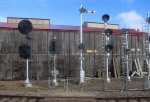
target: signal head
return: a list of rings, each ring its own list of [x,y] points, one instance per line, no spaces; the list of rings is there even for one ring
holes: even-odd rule
[[[109,20],[110,16],[108,14],[104,14],[102,17],[102,19],[105,23]]]
[[[111,29],[106,29],[104,32],[106,36],[109,36],[113,34],[111,33],[113,33]]]
[[[25,35],[27,35],[31,32],[33,28],[32,23],[28,20],[23,20],[19,22],[18,27],[19,32]]]

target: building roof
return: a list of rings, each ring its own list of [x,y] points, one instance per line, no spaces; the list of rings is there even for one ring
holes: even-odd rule
[[[74,26],[60,25],[51,25],[50,31],[51,30],[64,31],[79,31],[80,30],[80,26]],[[94,28],[83,26],[83,31],[86,32],[104,32],[104,28]],[[136,35],[140,35],[147,34],[145,32],[141,32],[136,30],[137,29],[128,29],[129,34]],[[123,33],[122,30],[123,29],[111,29],[113,30],[113,34],[119,35]]]
[[[72,31],[79,32],[80,28],[80,26],[76,26],[64,25],[50,25],[50,23],[48,24],[38,24],[34,23],[33,28],[33,29],[38,30],[47,30],[62,31]],[[14,23],[10,22],[12,23],[6,22],[0,22],[0,29],[18,29],[18,23]],[[98,28],[83,26],[83,31],[86,32],[104,32],[104,28]],[[134,29],[129,29],[129,34],[136,35],[142,35],[147,33],[144,32],[137,31]],[[113,29],[113,34],[117,34],[118,35],[122,34],[122,29]],[[50,20],[48,19],[35,19],[38,20]],[[26,18],[29,19],[31,18]],[[8,18],[10,18],[9,16]]]

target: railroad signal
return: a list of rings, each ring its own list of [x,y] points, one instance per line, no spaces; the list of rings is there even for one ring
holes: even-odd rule
[[[102,17],[102,19],[105,23],[109,20],[110,16],[108,14],[104,14]]]
[[[26,44],[23,44],[19,46],[19,54],[20,58],[27,59],[31,57],[31,47],[30,46]]]
[[[96,11],[92,10],[88,10],[83,7],[82,8],[82,4],[79,10],[81,14],[82,13],[96,13]]]
[[[24,20],[20,21],[18,25],[18,29],[20,33],[26,35],[28,38],[29,33],[32,31],[33,27],[31,21],[27,20]]]
[[[111,29],[107,29],[104,31],[105,35],[109,37],[111,34],[112,36],[112,30]]]
[[[56,38],[53,39],[52,38],[49,44],[49,50],[51,54],[57,54],[58,50],[57,51],[58,47]]]
[[[107,53],[110,53],[112,51],[113,47],[113,46],[108,44],[108,45],[105,46],[105,49]]]
[[[83,50],[85,47],[83,43],[83,26],[82,28],[83,24],[83,21],[82,23],[83,18],[83,14],[86,13],[91,13],[92,14],[97,12],[93,10],[88,10],[83,7],[81,3],[81,6],[79,10],[80,12],[80,42],[78,46],[78,47],[80,51],[80,59],[79,57],[80,63],[80,83],[83,83],[85,78],[85,71],[83,69],[83,58],[84,60],[83,55]]]
[[[54,61],[54,68],[51,74],[53,75],[53,83],[56,85],[58,85],[57,80],[57,76],[59,73],[57,69],[56,68],[56,55],[58,52],[58,42],[55,36],[54,38],[50,40],[49,45],[49,50],[52,55],[53,53]]]
[[[87,10],[84,8],[82,7],[79,9],[80,13],[87,13]]]
[[[85,49],[85,45],[83,43],[79,43],[78,48],[79,49],[85,50],[83,49]]]
[[[109,60],[110,54],[108,54],[112,51],[113,47],[110,43],[110,34],[111,36],[113,32],[112,31],[112,30],[107,28],[107,22],[110,18],[111,17],[107,14],[104,14],[102,17],[103,23],[104,21],[104,28],[105,26],[104,30],[105,28],[104,33],[104,39],[103,44],[104,42],[103,46],[104,45],[103,47],[105,51],[104,54],[106,52],[107,53],[106,56],[106,82],[109,83],[110,83],[109,72]]]
[[[23,44],[19,46],[19,55],[21,58],[26,59],[26,75],[25,86],[28,87],[32,87],[32,86],[29,81],[29,77],[28,66],[28,60],[31,56],[31,47],[27,44]],[[27,38],[26,42],[27,42],[29,41],[27,40],[32,38],[29,38],[29,34],[32,30],[33,28],[32,23],[28,20],[23,20],[21,21],[20,21],[18,25],[18,29],[21,34],[26,35],[26,40]]]
[[[105,29],[104,33],[105,33],[106,38],[106,42],[105,49],[107,53],[110,53],[112,51],[113,47],[113,45],[108,44],[109,42],[109,38],[111,34],[112,36],[112,32],[113,33],[111,29]]]

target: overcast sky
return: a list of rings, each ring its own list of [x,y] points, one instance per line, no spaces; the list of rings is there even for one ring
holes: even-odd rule
[[[111,19],[110,19],[109,23],[113,23],[118,24],[122,27],[139,28],[141,28],[142,23],[144,23],[147,16],[147,13],[150,9],[150,0],[0,0],[0,20],[1,22],[6,21],[6,17],[18,17],[37,18],[47,18],[51,20],[51,24],[64,25],[80,25],[80,21],[79,10],[81,1],[85,9],[91,10],[95,10],[97,14],[84,14],[83,19],[84,17],[84,21],[95,22],[102,22],[101,17],[104,14],[109,14]]]

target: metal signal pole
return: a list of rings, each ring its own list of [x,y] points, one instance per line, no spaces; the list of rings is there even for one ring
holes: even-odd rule
[[[80,61],[80,83],[83,83],[84,81],[85,71],[84,73],[83,66],[83,59],[84,61],[83,54],[83,49],[80,49],[80,59],[79,57]],[[81,12],[80,14],[80,44],[83,44],[83,39],[82,26],[83,21],[82,20],[82,16],[83,16]]]
[[[125,57],[126,63],[126,68],[127,80],[130,81],[131,81],[131,79],[129,73],[129,53],[126,53],[126,57],[125,55],[126,59]],[[125,44],[127,50],[128,48],[129,50],[128,39],[128,32],[126,28],[125,31],[126,29],[125,34],[126,46]]]
[[[28,71],[29,68],[29,64],[28,66],[29,60],[28,58],[26,61],[26,78],[25,83],[26,87],[32,87],[32,85],[29,80],[29,69]]]
[[[84,48],[83,37],[83,30],[82,26],[83,22],[83,13],[94,13],[96,12],[92,10],[88,10],[84,8],[83,7],[81,3],[81,6],[79,10],[80,12],[80,42],[78,47],[80,50],[80,59],[79,57],[80,63],[80,83],[83,83],[84,82],[85,72],[83,69],[83,59],[84,61],[83,52]]]

